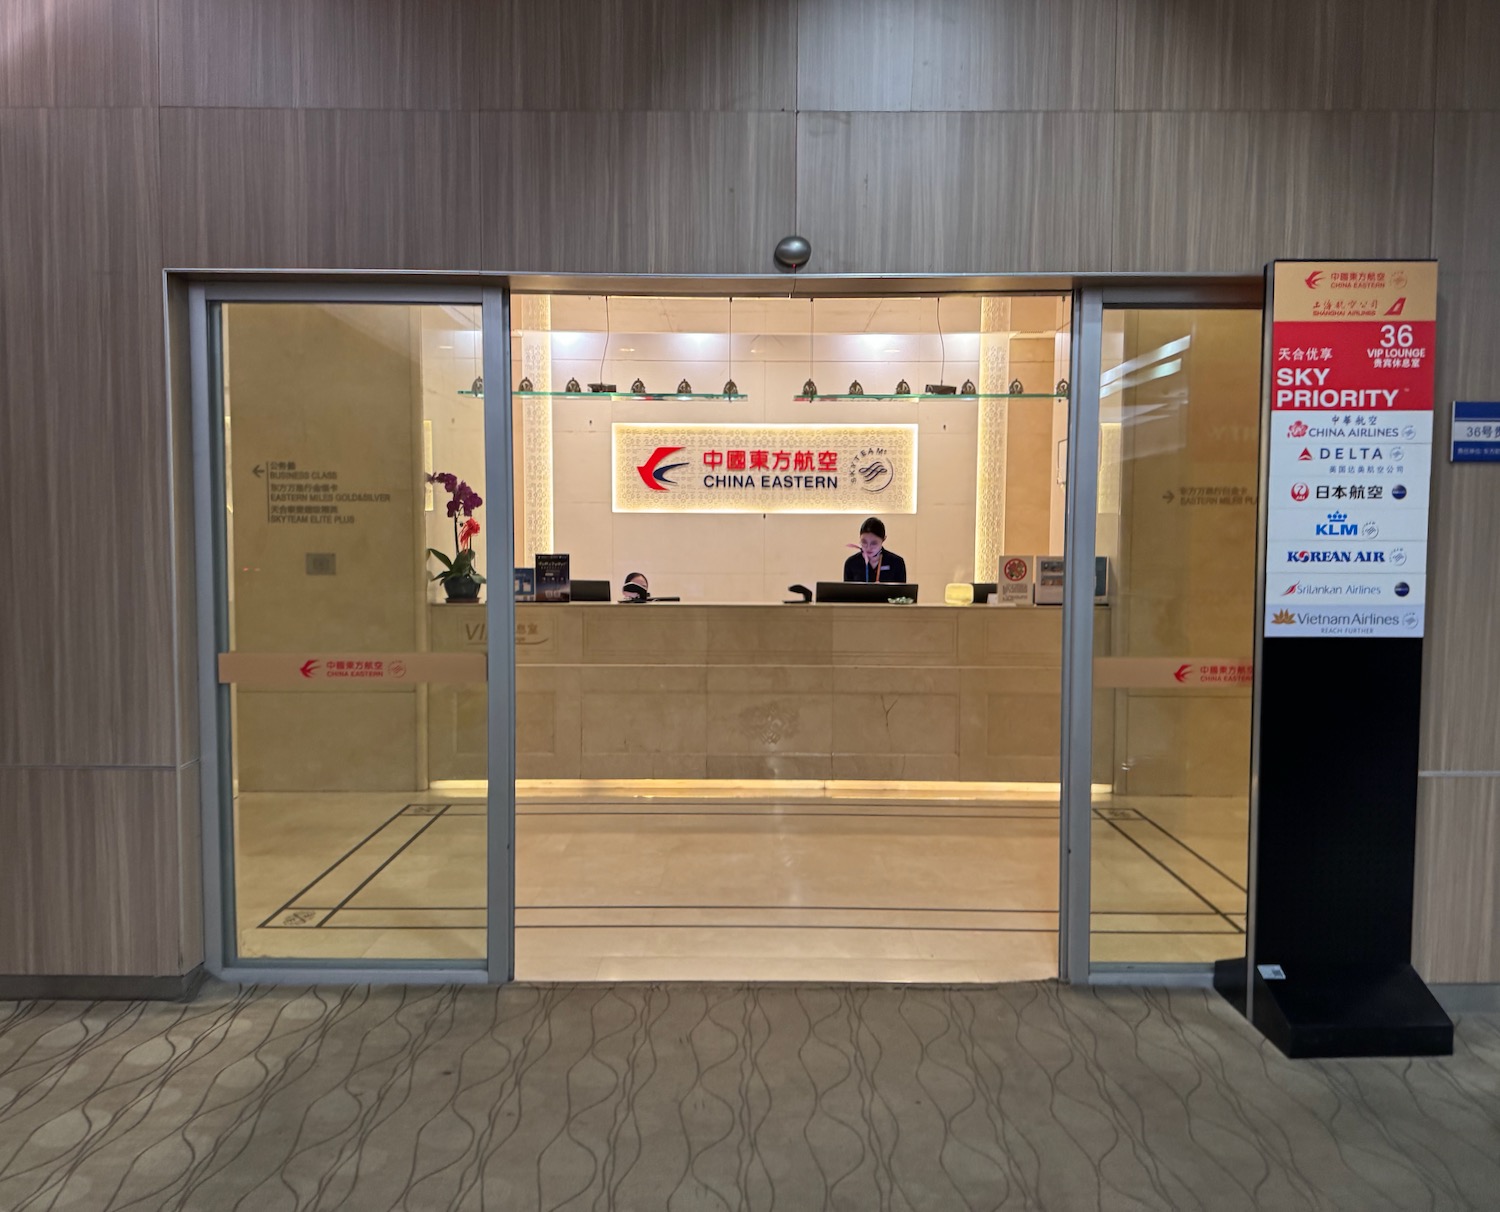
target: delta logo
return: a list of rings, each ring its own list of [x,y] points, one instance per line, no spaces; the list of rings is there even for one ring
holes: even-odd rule
[[[1299,438],[1307,436],[1309,432],[1309,426],[1304,422],[1299,419],[1293,422],[1288,429],[1288,437],[1295,438]]]
[[[1298,461],[1312,461],[1312,456],[1309,448],[1304,448],[1298,457]]]
[[[663,462],[685,448],[678,446],[657,447],[645,463],[638,465],[637,470],[646,486],[654,491],[668,491],[670,487],[675,487],[677,482],[669,478],[669,473],[689,465],[687,461],[668,463]]]

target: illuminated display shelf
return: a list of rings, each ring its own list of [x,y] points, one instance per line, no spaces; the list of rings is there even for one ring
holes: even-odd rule
[[[793,398],[797,402],[810,402],[818,400],[849,401],[871,400],[886,401],[995,400],[1024,399],[1039,399],[1064,400],[1070,398],[1065,394],[1045,393],[915,393],[885,394],[871,393],[855,394],[821,393],[812,397],[800,395]]]
[[[669,400],[715,400],[742,401],[748,398],[745,394],[701,393],[680,393],[672,392],[650,393],[609,392],[530,392],[514,391],[513,396],[519,398],[574,399],[600,399],[654,401]],[[484,393],[460,389],[459,395],[482,398]]]
[[[880,401],[1000,400],[1029,399],[1066,400],[1069,395],[1052,393],[960,393],[950,394],[925,393],[881,394],[873,393],[855,394],[821,393],[816,396],[795,396],[795,402],[873,400]],[[717,400],[740,401],[750,398],[745,394],[700,393],[560,392],[516,392],[512,396],[525,398],[570,399],[603,398],[615,400],[659,401],[664,400]],[[456,394],[483,399],[483,392],[461,390]]]

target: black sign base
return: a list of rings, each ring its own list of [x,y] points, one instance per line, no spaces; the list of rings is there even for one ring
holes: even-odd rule
[[[1290,1058],[1316,1058],[1423,1056],[1451,1055],[1453,1048],[1453,1025],[1409,963],[1381,969],[1334,971],[1298,981],[1292,977],[1267,981],[1255,975],[1252,1024]],[[1245,960],[1237,959],[1216,964],[1215,987],[1243,1013]]]

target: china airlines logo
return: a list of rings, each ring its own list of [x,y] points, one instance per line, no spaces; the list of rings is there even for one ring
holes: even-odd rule
[[[1324,271],[1320,271],[1311,272],[1304,280],[1306,286],[1310,289],[1317,290]]]
[[[646,486],[654,491],[667,491],[670,486],[676,486],[676,482],[670,479],[667,474],[688,465],[687,461],[672,463],[663,463],[664,460],[684,449],[683,447],[657,447],[647,461],[636,468]]]
[[[1298,438],[1306,436],[1309,431],[1308,425],[1299,419],[1291,424],[1288,430],[1288,436],[1292,438]]]

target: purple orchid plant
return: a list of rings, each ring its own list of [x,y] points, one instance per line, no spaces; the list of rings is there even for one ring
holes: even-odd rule
[[[452,558],[437,549],[429,548],[427,553],[436,558],[444,567],[431,578],[443,584],[452,597],[455,589],[472,588],[475,593],[485,579],[474,566],[475,553],[472,546],[473,539],[480,531],[480,524],[472,515],[483,503],[483,498],[453,473],[437,472],[426,476],[429,483],[442,486],[450,495],[445,509],[454,526],[455,553]]]

